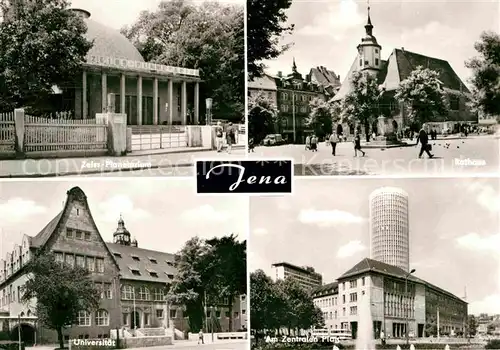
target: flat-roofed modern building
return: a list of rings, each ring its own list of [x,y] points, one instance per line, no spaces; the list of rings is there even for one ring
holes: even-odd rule
[[[271,277],[275,281],[279,280],[283,280],[287,278],[291,278],[297,282],[302,286],[307,289],[313,289],[318,287],[322,285],[322,275],[317,272],[311,267],[301,267],[285,262],[280,262],[272,265],[273,272]]]

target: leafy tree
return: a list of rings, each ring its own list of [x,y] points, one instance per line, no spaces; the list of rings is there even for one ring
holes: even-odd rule
[[[77,323],[79,311],[86,311],[90,312],[98,308],[100,301],[100,294],[96,289],[88,271],[78,266],[71,266],[56,261],[53,253],[42,252],[25,266],[28,279],[22,290],[23,294],[21,299],[22,303],[29,303],[36,298],[36,313],[38,320],[48,328],[56,330],[60,348],[64,348],[63,328]]]
[[[487,334],[492,335],[494,332],[496,328],[494,324],[489,324],[487,327]]]
[[[426,323],[425,328],[425,332],[427,336],[436,336],[437,334],[437,324],[435,319],[433,318]]]
[[[315,134],[320,137],[323,137],[327,134],[331,133],[335,122],[336,124],[339,120],[339,115],[336,111],[334,104],[317,97],[310,102],[311,111],[306,120],[306,126],[314,130]]]
[[[277,108],[271,100],[266,96],[260,93],[248,97],[248,129],[249,137],[254,139],[254,143],[257,144],[264,139],[264,137],[268,134],[274,133],[276,126],[280,124],[279,114]]]
[[[246,241],[239,242],[236,236],[232,234],[221,238],[214,238],[206,242],[211,249],[207,258],[210,264],[211,269],[209,273],[208,294],[212,296],[216,296],[220,298],[227,298],[229,302],[228,309],[232,310],[234,297],[247,293],[246,245]],[[232,316],[229,319],[229,332],[233,331]]]
[[[408,78],[401,82],[396,91],[395,99],[406,104],[409,109],[409,117],[410,121],[420,124],[432,121],[436,115],[447,115],[448,111],[445,92],[442,88],[442,83],[439,79],[439,73],[430,69],[419,66],[413,71]]]
[[[264,66],[261,62],[263,60],[276,58],[291,46],[289,45],[279,45],[280,38],[286,34],[292,34],[295,25],[285,25],[287,19],[286,10],[290,8],[292,0],[272,0],[268,1],[252,0],[247,0],[247,61],[248,75],[251,80],[255,77],[259,77],[263,74]]]
[[[245,70],[244,61],[245,52],[244,45],[244,10],[242,6],[228,5],[216,2],[206,2],[196,6],[192,1],[177,0],[173,1],[162,1],[155,12],[142,12],[136,23],[129,27],[124,27],[121,32],[131,40],[141,53],[147,60],[169,65],[200,69],[200,76],[203,81],[199,95],[213,98],[213,114],[215,118],[228,119],[239,122],[244,116]]]
[[[189,323],[191,332],[197,332],[202,329],[205,317],[204,312],[204,301],[206,290],[206,272],[208,268],[207,261],[208,248],[201,239],[195,237],[186,242],[184,246],[176,256],[177,273],[175,276],[167,295],[167,300],[174,305],[184,305],[186,315],[189,319]]]
[[[469,336],[473,337],[476,335],[478,326],[478,323],[474,315],[470,315],[468,321],[468,326],[467,324],[468,332]]]
[[[483,32],[480,37],[480,41],[476,42],[474,46],[476,50],[481,56],[475,57],[466,62],[466,66],[474,71],[472,79],[473,87],[472,91],[473,95],[472,105],[475,109],[487,114],[496,115],[500,115],[500,34],[492,32]]]
[[[259,331],[267,329],[276,329],[280,327],[283,319],[281,316],[281,311],[285,309],[284,302],[279,293],[274,282],[262,270],[258,270],[250,274],[250,308],[252,313],[251,320],[251,325],[252,329]]]
[[[370,136],[370,128],[374,120],[376,120],[378,112],[378,104],[381,93],[379,89],[376,77],[371,74],[362,72],[354,72],[351,79],[352,88],[342,101],[341,106],[342,114],[342,118],[351,122],[358,123],[365,128],[366,140],[368,143]]]
[[[52,92],[52,87],[56,85],[62,88],[72,85],[76,75],[80,71],[86,55],[94,43],[86,40],[84,36],[87,30],[84,21],[74,13],[67,10],[68,2],[64,0],[51,0],[29,1],[23,2],[23,6],[17,6],[17,1],[0,0],[0,5],[3,11],[12,14],[0,22],[0,110],[9,110],[20,107],[29,106],[40,110]]]

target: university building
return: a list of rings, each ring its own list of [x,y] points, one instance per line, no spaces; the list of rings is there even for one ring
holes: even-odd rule
[[[309,290],[313,290],[317,288],[322,285],[322,275],[317,272],[311,267],[301,267],[285,262],[280,262],[272,265],[272,273],[271,277],[274,281],[287,279],[288,278],[292,279],[304,288]]]
[[[332,330],[344,330],[351,333],[355,339],[358,331],[360,303],[368,303],[373,323],[374,338],[379,338],[382,330],[388,338],[404,338],[408,329],[408,335],[412,337],[422,337],[432,335],[433,329],[438,330],[440,335],[458,335],[464,332],[467,322],[467,303],[460,298],[432,284],[414,276],[401,268],[371,259],[365,258],[343,274],[333,283],[327,284],[318,288],[313,292],[314,302],[323,312],[326,328]]]
[[[101,301],[98,309],[92,312],[80,312],[77,323],[64,331],[65,338],[108,338],[111,329],[124,328],[132,334],[139,336],[155,328],[174,328],[175,334],[180,334],[189,329],[188,320],[183,313],[183,306],[168,305],[165,296],[176,274],[176,263],[174,254],[140,248],[127,229],[123,219],[119,219],[112,244],[104,241],[93,218],[84,193],[80,188],[76,187],[68,191],[64,208],[35,236],[25,235],[22,240],[5,259],[0,259],[0,330],[9,332],[15,340],[18,335],[18,327],[21,327],[23,340],[29,343],[56,343],[58,334],[40,325],[36,316],[36,299],[27,304],[20,302],[22,295],[22,287],[28,280],[23,268],[40,249],[53,252],[57,260],[70,265],[78,265],[89,270],[96,287],[101,293]],[[232,318],[233,330],[247,329],[247,308],[246,295],[235,298],[230,311],[228,300],[218,300],[208,304],[207,318],[217,321],[217,330],[229,331],[229,319]]]
[[[470,92],[451,66],[446,60],[431,57],[418,53],[412,52],[403,48],[393,50],[386,61],[382,59],[382,47],[373,34],[373,27],[368,8],[368,19],[365,28],[365,35],[357,47],[357,54],[338,92],[332,100],[341,102],[352,90],[351,80],[354,72],[362,72],[373,75],[382,89],[382,94],[379,100],[379,112],[377,117],[385,117],[382,121],[375,119],[370,128],[370,133],[374,132],[378,135],[383,134],[398,133],[408,127],[418,129],[420,125],[412,124],[408,119],[408,108],[400,103],[394,98],[396,90],[402,81],[408,78],[417,67],[428,68],[437,72],[449,104],[449,114],[436,116],[431,124],[436,130],[452,128],[460,123],[476,123],[478,119],[476,114],[472,113],[466,104],[471,98]],[[356,125],[345,123],[343,130],[348,134],[353,134]]]

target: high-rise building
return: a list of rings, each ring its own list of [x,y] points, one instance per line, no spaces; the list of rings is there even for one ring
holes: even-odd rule
[[[376,190],[371,193],[369,201],[370,231],[370,242],[371,258],[378,261],[395,266],[409,272],[409,224],[408,201],[408,194],[400,188],[384,187]]]
[[[302,286],[307,289],[314,289],[322,285],[322,275],[317,272],[311,267],[302,267],[296,266],[286,262],[282,262],[280,263],[276,263],[272,265],[273,271],[272,276],[271,276],[274,281],[283,280],[287,278],[291,278],[298,282]]]

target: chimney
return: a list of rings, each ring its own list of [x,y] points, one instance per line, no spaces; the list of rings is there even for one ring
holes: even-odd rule
[[[81,18],[84,19],[90,18],[91,15],[90,12],[87,11],[83,9],[77,8],[73,8],[69,10],[73,12]]]

